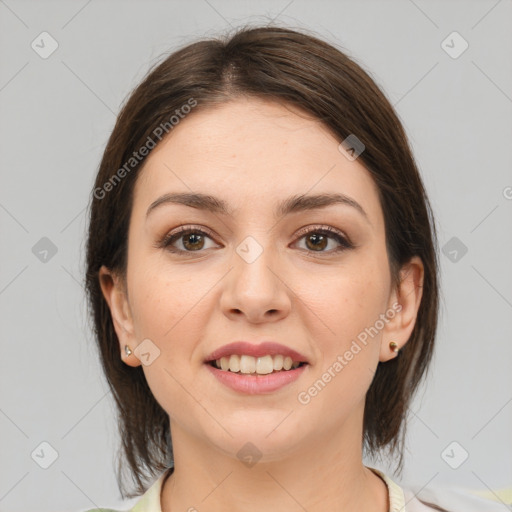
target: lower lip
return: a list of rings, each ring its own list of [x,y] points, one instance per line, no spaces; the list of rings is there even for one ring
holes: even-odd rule
[[[254,375],[241,374],[220,370],[206,363],[207,368],[221,383],[236,391],[250,395],[270,393],[278,390],[297,379],[304,371],[308,365],[305,364],[293,370],[285,370],[270,374],[252,376]]]

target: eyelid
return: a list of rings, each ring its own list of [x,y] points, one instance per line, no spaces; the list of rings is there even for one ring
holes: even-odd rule
[[[324,225],[318,224],[316,225],[309,225],[299,230],[296,235],[299,238],[312,232],[323,231],[333,235],[337,235],[347,241],[347,243],[351,244],[350,238],[346,234],[339,230],[329,225]]]
[[[319,233],[323,235],[326,235],[330,238],[335,240],[339,245],[337,248],[326,251],[303,250],[309,255],[315,257],[328,257],[350,249],[354,249],[358,246],[353,243],[348,235],[338,229],[328,225],[310,225],[300,229],[296,236],[296,240],[294,244],[299,243],[302,238],[312,233]]]
[[[325,255],[329,255],[344,250],[357,247],[345,233],[329,225],[315,224],[317,225],[309,225],[302,228],[295,234],[295,239],[294,244],[300,241],[302,238],[310,233],[326,233],[338,242],[339,247],[329,251],[306,251],[312,254]],[[204,226],[196,225],[183,225],[166,234],[154,245],[158,248],[163,248],[179,254],[189,254],[205,252],[205,250],[195,251],[184,251],[176,248],[170,249],[172,247],[171,240],[175,237],[178,241],[180,236],[192,232],[198,232],[206,235],[218,244],[216,237],[211,230]]]
[[[201,232],[205,234],[217,243],[216,238],[212,231],[204,226],[196,225],[183,225],[167,233],[157,241],[156,246],[158,248],[164,248],[168,247],[170,240],[176,236],[179,240],[179,235],[185,234],[189,232]],[[181,251],[177,250],[177,252],[185,252],[185,251]],[[186,251],[192,253],[194,251]]]

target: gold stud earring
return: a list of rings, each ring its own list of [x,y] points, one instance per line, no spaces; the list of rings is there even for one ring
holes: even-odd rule
[[[390,348],[393,352],[398,353],[399,351],[399,349],[397,343],[393,342],[390,342],[389,345]]]
[[[126,355],[129,356],[132,354],[132,351],[128,345],[125,345],[124,350]]]

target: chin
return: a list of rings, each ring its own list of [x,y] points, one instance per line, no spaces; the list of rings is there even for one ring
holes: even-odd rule
[[[226,428],[232,437],[225,433],[221,439],[213,439],[209,440],[225,455],[244,461],[270,462],[282,459],[302,447],[306,441],[301,435],[299,429],[291,422],[287,424],[288,419],[283,421],[284,416],[281,411],[278,415],[271,415],[264,419],[260,411],[253,418],[249,413],[246,418],[247,422],[243,424],[231,425],[226,424]],[[278,420],[274,421],[277,416]]]

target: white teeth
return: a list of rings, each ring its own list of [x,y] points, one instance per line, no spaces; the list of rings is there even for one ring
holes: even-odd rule
[[[242,355],[240,358],[240,372],[245,374],[254,373],[256,370],[256,360],[253,356]]]
[[[229,370],[233,372],[239,372],[240,370],[240,359],[238,355],[231,355],[229,359]]]
[[[283,367],[283,359],[284,359],[282,355],[275,355],[273,359],[273,369],[277,371],[277,370],[281,370]]]
[[[215,361],[215,366],[224,371],[230,371],[235,373],[250,374],[257,374],[264,375],[272,373],[274,371],[288,370],[297,368],[300,364],[298,361],[294,362],[290,356],[276,355],[274,356],[268,355],[256,358],[252,356],[244,355],[240,356],[234,354],[228,357],[226,356]]]
[[[261,374],[268,374],[272,373],[273,369],[273,361],[271,355],[266,355],[268,356],[259,357],[256,362],[256,373]]]

